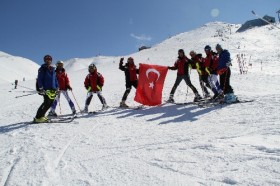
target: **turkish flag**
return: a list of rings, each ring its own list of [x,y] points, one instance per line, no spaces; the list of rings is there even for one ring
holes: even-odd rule
[[[139,73],[139,78],[136,93],[134,100],[144,105],[146,105],[153,106],[161,104],[162,95],[162,91],[165,79],[168,69],[166,66],[151,65],[147,64],[141,64],[140,62]]]

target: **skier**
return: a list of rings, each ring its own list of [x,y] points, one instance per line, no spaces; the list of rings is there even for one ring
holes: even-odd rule
[[[120,107],[122,107],[127,108],[128,106],[125,102],[131,90],[132,86],[136,89],[137,88],[138,80],[137,74],[139,74],[139,69],[135,66],[134,61],[135,60],[131,57],[130,56],[127,60],[127,62],[124,66],[123,64],[124,58],[121,58],[120,61],[119,65],[119,69],[125,72],[126,85],[126,89],[122,98],[122,100],[120,103]]]
[[[206,69],[206,71],[209,75],[208,80],[210,84],[211,88],[212,92],[213,90],[214,96],[211,98],[214,100],[223,98],[223,92],[221,88],[219,83],[217,74],[218,60],[217,54],[212,51],[210,46],[208,45],[207,44],[204,48],[205,54],[206,52],[206,56],[204,59],[204,65]]]
[[[209,76],[205,69],[203,61],[202,54],[196,54],[196,52],[192,51],[191,50],[190,54],[192,62],[192,68],[197,70],[199,76],[199,80],[201,88],[202,88],[203,94],[205,98],[209,98],[210,97],[210,93],[208,92],[207,87],[210,89],[211,89],[208,79]]]
[[[44,116],[47,111],[51,106],[56,96],[58,89],[58,82],[56,77],[55,68],[51,65],[52,61],[52,57],[50,55],[46,55],[45,57],[44,55],[44,64],[39,68],[38,73],[36,86],[38,87],[38,94],[43,96],[44,97],[44,101],[38,109],[37,113],[33,121],[34,123],[47,122],[48,118]]]
[[[191,65],[191,60],[190,60],[186,57],[183,49],[179,49],[178,52],[178,58],[172,67],[170,66],[167,68],[170,70],[177,70],[177,77],[173,87],[170,93],[169,99],[166,101],[173,103],[174,101],[174,94],[178,86],[183,79],[184,79],[188,87],[189,86],[192,90],[195,95],[194,100],[194,102],[196,102],[203,98],[199,95],[199,94],[196,88],[192,85],[189,74],[189,65]]]
[[[86,77],[84,83],[84,85],[87,91],[87,95],[85,103],[85,107],[83,111],[83,112],[87,113],[88,111],[88,107],[92,99],[94,93],[96,93],[99,99],[103,106],[102,105],[102,110],[108,108],[106,101],[102,94],[102,88],[104,84],[104,79],[101,73],[97,72],[97,68],[96,67],[93,63],[89,65],[88,69],[89,73]]]
[[[231,87],[230,83],[231,69],[230,71],[231,61],[230,54],[228,51],[228,50],[223,49],[220,44],[216,44],[216,49],[219,55],[219,61],[217,71],[220,76],[220,80],[221,88],[223,89],[224,93],[224,101],[227,103],[231,103],[237,101],[237,97],[234,94],[233,88]]]
[[[54,116],[56,117],[57,115],[55,111],[56,107],[58,102],[60,102],[60,98],[61,94],[62,93],[68,102],[69,105],[72,111],[73,116],[74,115],[76,114],[76,110],[74,104],[70,98],[67,91],[68,90],[72,91],[72,87],[70,86],[70,82],[66,72],[65,73],[65,69],[63,67],[63,61],[57,61],[56,66],[56,75],[58,82],[59,86],[59,90],[58,94],[55,99],[52,105],[49,113],[48,116]]]
[[[17,89],[18,81],[19,80],[15,80],[15,84],[13,85],[15,85],[14,89]]]

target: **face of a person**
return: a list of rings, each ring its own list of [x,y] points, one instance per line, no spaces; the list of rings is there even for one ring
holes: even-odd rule
[[[192,53],[191,51],[190,56],[193,58],[195,58],[195,53]]]
[[[63,64],[61,63],[59,63],[55,66],[58,66],[56,67],[60,69],[63,68]]]
[[[207,55],[210,54],[210,50],[209,49],[205,49],[205,52]]]
[[[52,60],[51,59],[47,59],[44,61],[47,66],[50,66],[52,62]]]
[[[133,64],[133,59],[129,59],[126,61],[130,64]]]
[[[89,71],[90,73],[94,73],[96,69],[96,67],[91,67],[93,66],[89,67]]]
[[[217,52],[217,53],[221,53],[222,49],[220,48],[216,48]]]
[[[179,57],[183,57],[184,55],[184,53],[182,52],[178,52]]]

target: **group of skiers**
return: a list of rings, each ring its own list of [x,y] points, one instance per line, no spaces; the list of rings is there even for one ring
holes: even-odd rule
[[[172,88],[167,102],[174,103],[174,94],[181,81],[184,80],[194,93],[194,102],[198,101],[202,99],[195,86],[191,82],[189,72],[189,68],[196,69],[199,75],[199,80],[203,93],[204,98],[208,98],[215,100],[223,100],[228,103],[236,101],[236,97],[230,84],[230,78],[231,72],[230,68],[231,64],[230,53],[222,48],[220,44],[216,44],[216,49],[217,53],[213,51],[209,45],[204,46],[206,57],[202,57],[202,54],[198,54],[194,51],[190,51],[191,60],[186,56],[183,49],[178,49],[178,57],[173,66],[168,66],[168,70],[177,70],[177,77],[173,87]],[[38,93],[44,97],[44,101],[38,109],[37,113],[34,119],[35,123],[46,122],[49,120],[45,115],[50,108],[49,116],[57,116],[55,110],[62,93],[68,102],[73,114],[76,114],[75,106],[68,94],[68,90],[73,91],[68,77],[63,66],[63,61],[57,61],[56,68],[52,66],[52,58],[49,54],[44,57],[44,63],[38,70],[37,84],[36,84]],[[102,88],[104,84],[104,77],[97,71],[97,67],[93,63],[88,66],[88,74],[84,81],[84,86],[87,91],[87,95],[83,112],[88,112],[88,107],[94,94],[98,94],[97,95],[103,105],[102,109],[108,108],[106,101],[102,94]],[[125,82],[126,89],[120,103],[120,107],[128,107],[125,102],[130,92],[132,87],[137,88],[139,70],[136,66],[132,57],[129,57],[126,64],[124,64],[124,58],[121,58],[119,64],[119,69],[125,72]],[[211,89],[214,95],[212,99],[207,88]]]

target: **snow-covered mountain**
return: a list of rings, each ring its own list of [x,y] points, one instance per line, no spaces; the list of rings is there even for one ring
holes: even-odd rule
[[[84,107],[86,92],[83,86],[84,79],[87,74],[87,68],[90,63],[94,62],[105,78],[105,84],[103,88],[103,94],[111,108],[96,115],[86,115],[79,117],[69,124],[44,124],[32,125],[25,123],[34,117],[39,106],[42,102],[42,97],[37,95],[15,98],[17,96],[26,94],[27,89],[20,87],[16,90],[9,84],[1,84],[0,149],[0,185],[185,185],[280,185],[280,134],[279,130],[280,120],[279,116],[280,100],[280,76],[278,72],[280,57],[279,49],[280,41],[280,31],[269,26],[259,27],[240,33],[234,33],[242,25],[237,25],[215,22],[204,25],[200,28],[174,36],[149,49],[129,55],[135,58],[136,64],[145,63],[169,66],[175,62],[178,49],[183,48],[187,55],[191,49],[203,54],[204,45],[211,45],[213,49],[218,42],[231,53],[233,65],[231,83],[237,96],[242,100],[254,100],[253,102],[202,108],[195,105],[183,105],[165,104],[155,107],[145,107],[139,110],[122,110],[117,107],[125,90],[124,73],[118,69],[118,63],[121,56],[113,57],[100,56],[84,59],[69,59],[65,64],[73,89],[72,99],[75,103],[77,110]],[[183,81],[176,91],[175,98],[177,102],[188,102],[193,100],[194,95]],[[176,72],[170,70],[167,75],[163,92],[163,99],[167,99],[176,77]],[[60,107],[56,110],[58,114],[70,114],[70,108],[62,96]],[[241,74],[238,66],[237,55],[241,56],[248,71],[246,74]],[[197,73],[193,70],[190,75],[192,82],[201,93]],[[99,110],[101,106],[100,102],[95,95],[90,106],[90,110]],[[127,103],[131,105],[139,105],[133,101],[135,89],[129,95]],[[19,82],[24,87],[34,88],[34,81]]]
[[[32,61],[28,59],[20,57],[13,56],[6,53],[0,51],[0,75],[1,73],[0,80],[0,84],[2,83],[13,82],[16,80],[21,81],[26,80],[35,79],[37,75],[39,65]]]

